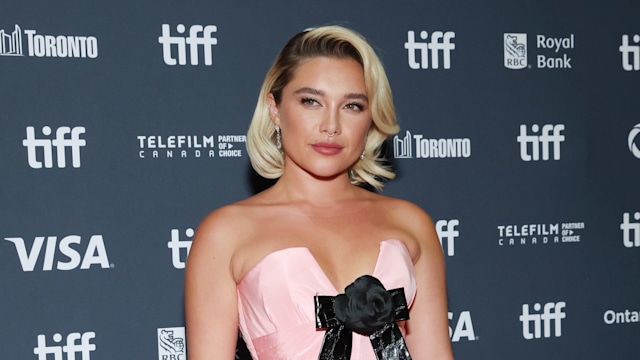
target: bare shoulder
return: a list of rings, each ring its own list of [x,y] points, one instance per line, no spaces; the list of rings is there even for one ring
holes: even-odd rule
[[[435,249],[439,250],[439,243],[433,222],[429,214],[419,206],[412,202],[402,199],[379,195],[379,203],[386,216],[392,224],[406,235],[405,243],[411,252],[414,262],[426,253],[431,253]]]

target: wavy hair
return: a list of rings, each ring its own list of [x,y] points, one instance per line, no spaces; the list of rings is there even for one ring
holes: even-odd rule
[[[364,159],[356,161],[349,170],[349,177],[353,184],[367,184],[379,191],[383,188],[383,179],[391,179],[396,176],[385,164],[385,159],[382,153],[382,145],[388,137],[397,133],[399,129],[397,124],[391,89],[384,69],[374,50],[360,34],[352,30],[336,25],[330,25],[303,31],[291,38],[280,52],[267,73],[261,88],[257,103],[247,135],[247,150],[254,170],[263,177],[273,179],[282,176],[285,161],[283,152],[276,146],[275,127],[270,118],[267,97],[272,93],[277,105],[281,102],[282,89],[290,82],[297,68],[308,59],[316,57],[324,57],[356,60],[364,69],[365,85],[371,108],[372,125],[367,136],[364,152]]]

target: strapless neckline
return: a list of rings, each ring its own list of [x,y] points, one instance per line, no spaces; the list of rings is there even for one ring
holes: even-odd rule
[[[273,251],[267,254],[248,270],[238,284],[239,285],[243,284],[250,274],[259,270],[262,265],[271,258],[285,252],[299,252],[310,259],[310,263],[314,266],[320,275],[322,280],[325,281],[325,285],[334,291],[334,294],[325,294],[328,295],[336,295],[343,292],[338,290],[333,282],[329,279],[324,270],[317,261],[315,257],[309,249],[308,247],[300,246],[294,247],[287,247]],[[405,243],[398,239],[391,238],[380,241],[379,244],[378,254],[373,268],[370,273],[360,275],[370,275],[376,277],[380,261],[384,248],[384,244],[388,242],[398,242],[410,257],[409,251]]]

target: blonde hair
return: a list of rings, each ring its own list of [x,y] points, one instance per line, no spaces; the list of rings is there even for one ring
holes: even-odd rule
[[[247,137],[247,150],[253,167],[257,173],[266,178],[277,178],[282,175],[284,167],[284,154],[277,148],[275,138],[275,127],[270,118],[267,97],[272,93],[277,105],[281,102],[282,89],[290,82],[296,69],[306,60],[318,56],[342,59],[353,59],[362,65],[364,71],[365,85],[369,99],[373,126],[369,129],[364,150],[364,159],[356,162],[350,169],[350,179],[353,184],[367,184],[378,190],[382,190],[383,178],[392,179],[396,175],[385,165],[381,147],[385,140],[398,132],[399,128],[397,124],[391,89],[382,64],[372,48],[361,35],[354,31],[340,26],[333,25],[316,28],[300,33],[291,38],[278,55],[268,72],[262,85]]]

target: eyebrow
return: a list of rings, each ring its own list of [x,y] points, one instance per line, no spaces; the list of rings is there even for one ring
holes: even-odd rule
[[[325,92],[324,91],[308,87],[303,87],[293,92],[295,93],[293,94],[307,94],[321,96],[325,96]],[[345,94],[344,98],[347,99],[358,99],[363,101],[368,102],[368,98],[365,94],[359,93],[347,93],[349,94]]]

